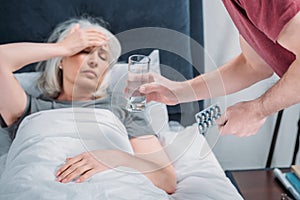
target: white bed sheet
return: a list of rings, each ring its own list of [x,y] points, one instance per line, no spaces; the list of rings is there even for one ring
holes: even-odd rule
[[[177,132],[166,130],[161,131],[160,136],[160,141],[164,145],[169,156],[173,162],[177,176],[177,188],[175,193],[167,196],[164,192],[153,186],[149,180],[139,173],[135,173],[130,175],[112,170],[95,176],[92,181],[88,181],[82,184],[71,183],[66,185],[58,183],[53,179],[46,179],[54,175],[52,174],[42,175],[40,179],[27,178],[31,175],[22,176],[22,169],[26,168],[26,160],[22,159],[18,161],[17,156],[21,157],[26,151],[26,143],[30,143],[35,144],[36,137],[30,136],[14,140],[14,145],[22,148],[11,149],[8,155],[5,154],[0,157],[1,175],[0,184],[0,199],[31,199],[35,198],[42,199],[140,199],[162,199],[185,200],[212,199],[237,200],[242,198],[226,176],[202,135],[198,134],[197,127],[198,126],[194,125]],[[33,176],[41,170],[32,159],[32,166],[28,168],[27,172]],[[55,113],[61,111],[43,111],[34,115],[40,117],[49,112]],[[116,145],[130,152],[126,143],[127,142]],[[9,161],[8,167],[2,175],[7,157]],[[94,145],[92,141],[89,145],[89,149],[93,149]],[[38,153],[43,154],[42,145]],[[70,147],[79,141],[75,141],[74,143],[70,142]],[[16,187],[17,183],[23,185],[22,187]],[[23,164],[24,168],[13,167],[16,165],[19,167]],[[71,151],[75,154],[80,152],[79,148],[77,152]],[[43,153],[47,153],[47,148],[45,148]],[[57,158],[58,163],[63,161]],[[69,109],[59,109],[62,110],[69,111]],[[30,181],[31,185],[25,180]],[[94,137],[90,135],[90,139]]]

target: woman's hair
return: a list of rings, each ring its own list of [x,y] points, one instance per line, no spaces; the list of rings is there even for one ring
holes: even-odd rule
[[[117,38],[110,32],[105,28],[107,24],[103,19],[86,16],[83,17],[71,19],[59,24],[54,30],[48,39],[47,43],[55,43],[60,41],[64,39],[68,34],[74,25],[79,24],[81,28],[95,28],[101,31],[106,35],[108,39],[109,50],[109,68],[106,73],[104,78],[101,83],[98,87],[93,96],[96,98],[102,97],[106,95],[106,90],[108,86],[111,68],[117,61],[121,53],[121,47],[119,42]],[[59,67],[62,59],[62,57],[57,57],[38,63],[37,67],[37,71],[41,71],[42,74],[38,81],[38,87],[43,93],[45,95],[52,98],[57,98],[61,92],[62,80],[62,71]]]

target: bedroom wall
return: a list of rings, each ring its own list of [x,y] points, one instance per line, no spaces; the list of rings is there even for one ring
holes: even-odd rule
[[[268,153],[271,142],[276,116],[271,116],[257,134],[251,137],[241,138],[234,136],[226,136],[218,137],[218,132],[216,127],[212,128],[209,132],[207,136],[208,141],[212,147],[220,163],[224,169],[238,169],[261,168],[265,167]],[[205,0],[203,3],[204,14],[205,46],[205,71],[210,71],[223,64],[240,52],[238,40],[238,33],[223,5],[220,0]],[[299,115],[300,107],[297,105],[286,110],[283,115],[282,122],[272,164],[272,166],[289,166],[291,162],[296,134],[297,128],[297,122]],[[222,107],[227,107],[241,100],[249,100],[257,97],[279,79],[274,75],[273,77],[257,84],[239,93],[229,96],[206,101],[205,104],[208,105],[215,102],[220,102]]]

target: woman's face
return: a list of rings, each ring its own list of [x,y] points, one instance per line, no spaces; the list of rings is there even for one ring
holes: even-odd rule
[[[80,52],[72,56],[63,58],[62,60],[63,74],[63,89],[65,90],[69,88],[73,90],[74,88],[79,89],[84,89],[85,92],[95,92],[102,81],[107,70],[109,66],[109,61],[108,46],[104,45],[96,48],[91,47],[87,48]]]

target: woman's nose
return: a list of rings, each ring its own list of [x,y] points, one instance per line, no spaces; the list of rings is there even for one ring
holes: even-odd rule
[[[88,60],[88,64],[89,66],[94,68],[98,66],[97,57],[97,56],[96,52],[94,52],[90,54]]]

